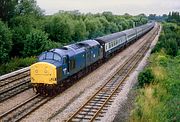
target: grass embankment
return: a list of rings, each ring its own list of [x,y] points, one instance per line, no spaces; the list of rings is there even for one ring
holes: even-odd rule
[[[141,72],[138,78],[139,84],[139,88],[137,89],[138,95],[135,102],[135,106],[134,110],[132,110],[130,118],[130,121],[137,122],[159,122],[180,121],[180,49],[177,53],[175,48],[174,50],[174,46],[169,46],[169,49],[165,49],[164,47],[168,47],[168,45],[165,45],[166,40],[170,40],[169,39],[173,40],[177,43],[178,39],[180,41],[176,36],[171,36],[169,35],[174,35],[177,31],[167,31],[169,24],[163,24],[163,31],[161,35],[160,39],[155,49],[154,53],[150,56],[149,60],[149,64],[143,72]],[[180,30],[180,26],[175,26],[179,28]],[[146,77],[147,78],[142,78],[142,77]],[[178,44],[175,45],[179,46]]]
[[[38,60],[34,57],[29,57],[27,58],[15,58],[13,59],[9,62],[5,64],[0,65],[0,75],[1,75],[14,71],[22,68],[25,67],[29,66],[37,61]]]

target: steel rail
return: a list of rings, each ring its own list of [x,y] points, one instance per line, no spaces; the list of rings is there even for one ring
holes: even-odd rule
[[[16,106],[12,108],[4,113],[0,115],[0,120],[3,121],[11,121],[16,122],[21,120],[28,115],[33,112],[46,103],[51,99],[55,97],[56,96],[52,97],[45,97],[44,95],[44,97],[39,94],[36,94],[36,95],[30,98]]]
[[[29,70],[22,72],[19,74],[14,75],[0,80],[0,87],[2,87],[11,83],[19,80],[25,78],[29,76],[30,74]]]

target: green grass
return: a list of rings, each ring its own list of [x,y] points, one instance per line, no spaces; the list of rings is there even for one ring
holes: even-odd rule
[[[37,61],[38,60],[34,57],[30,57],[26,58],[17,58],[11,59],[11,61],[5,64],[1,64],[0,67],[0,75],[1,75],[14,71],[22,68],[25,67],[29,66]]]

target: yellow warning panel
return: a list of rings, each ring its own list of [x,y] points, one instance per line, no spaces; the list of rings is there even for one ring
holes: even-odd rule
[[[57,75],[56,66],[52,64],[45,62],[40,62],[36,63],[30,66],[30,71],[31,83],[35,83],[36,84],[40,83],[45,84],[57,84]]]

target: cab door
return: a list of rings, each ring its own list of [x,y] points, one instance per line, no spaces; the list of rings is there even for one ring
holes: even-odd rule
[[[69,71],[68,64],[67,56],[63,56],[63,61],[62,70],[62,74],[64,75],[61,75],[65,78],[69,75]]]
[[[86,50],[86,67],[90,65],[91,63],[91,50],[92,49],[88,48]]]

